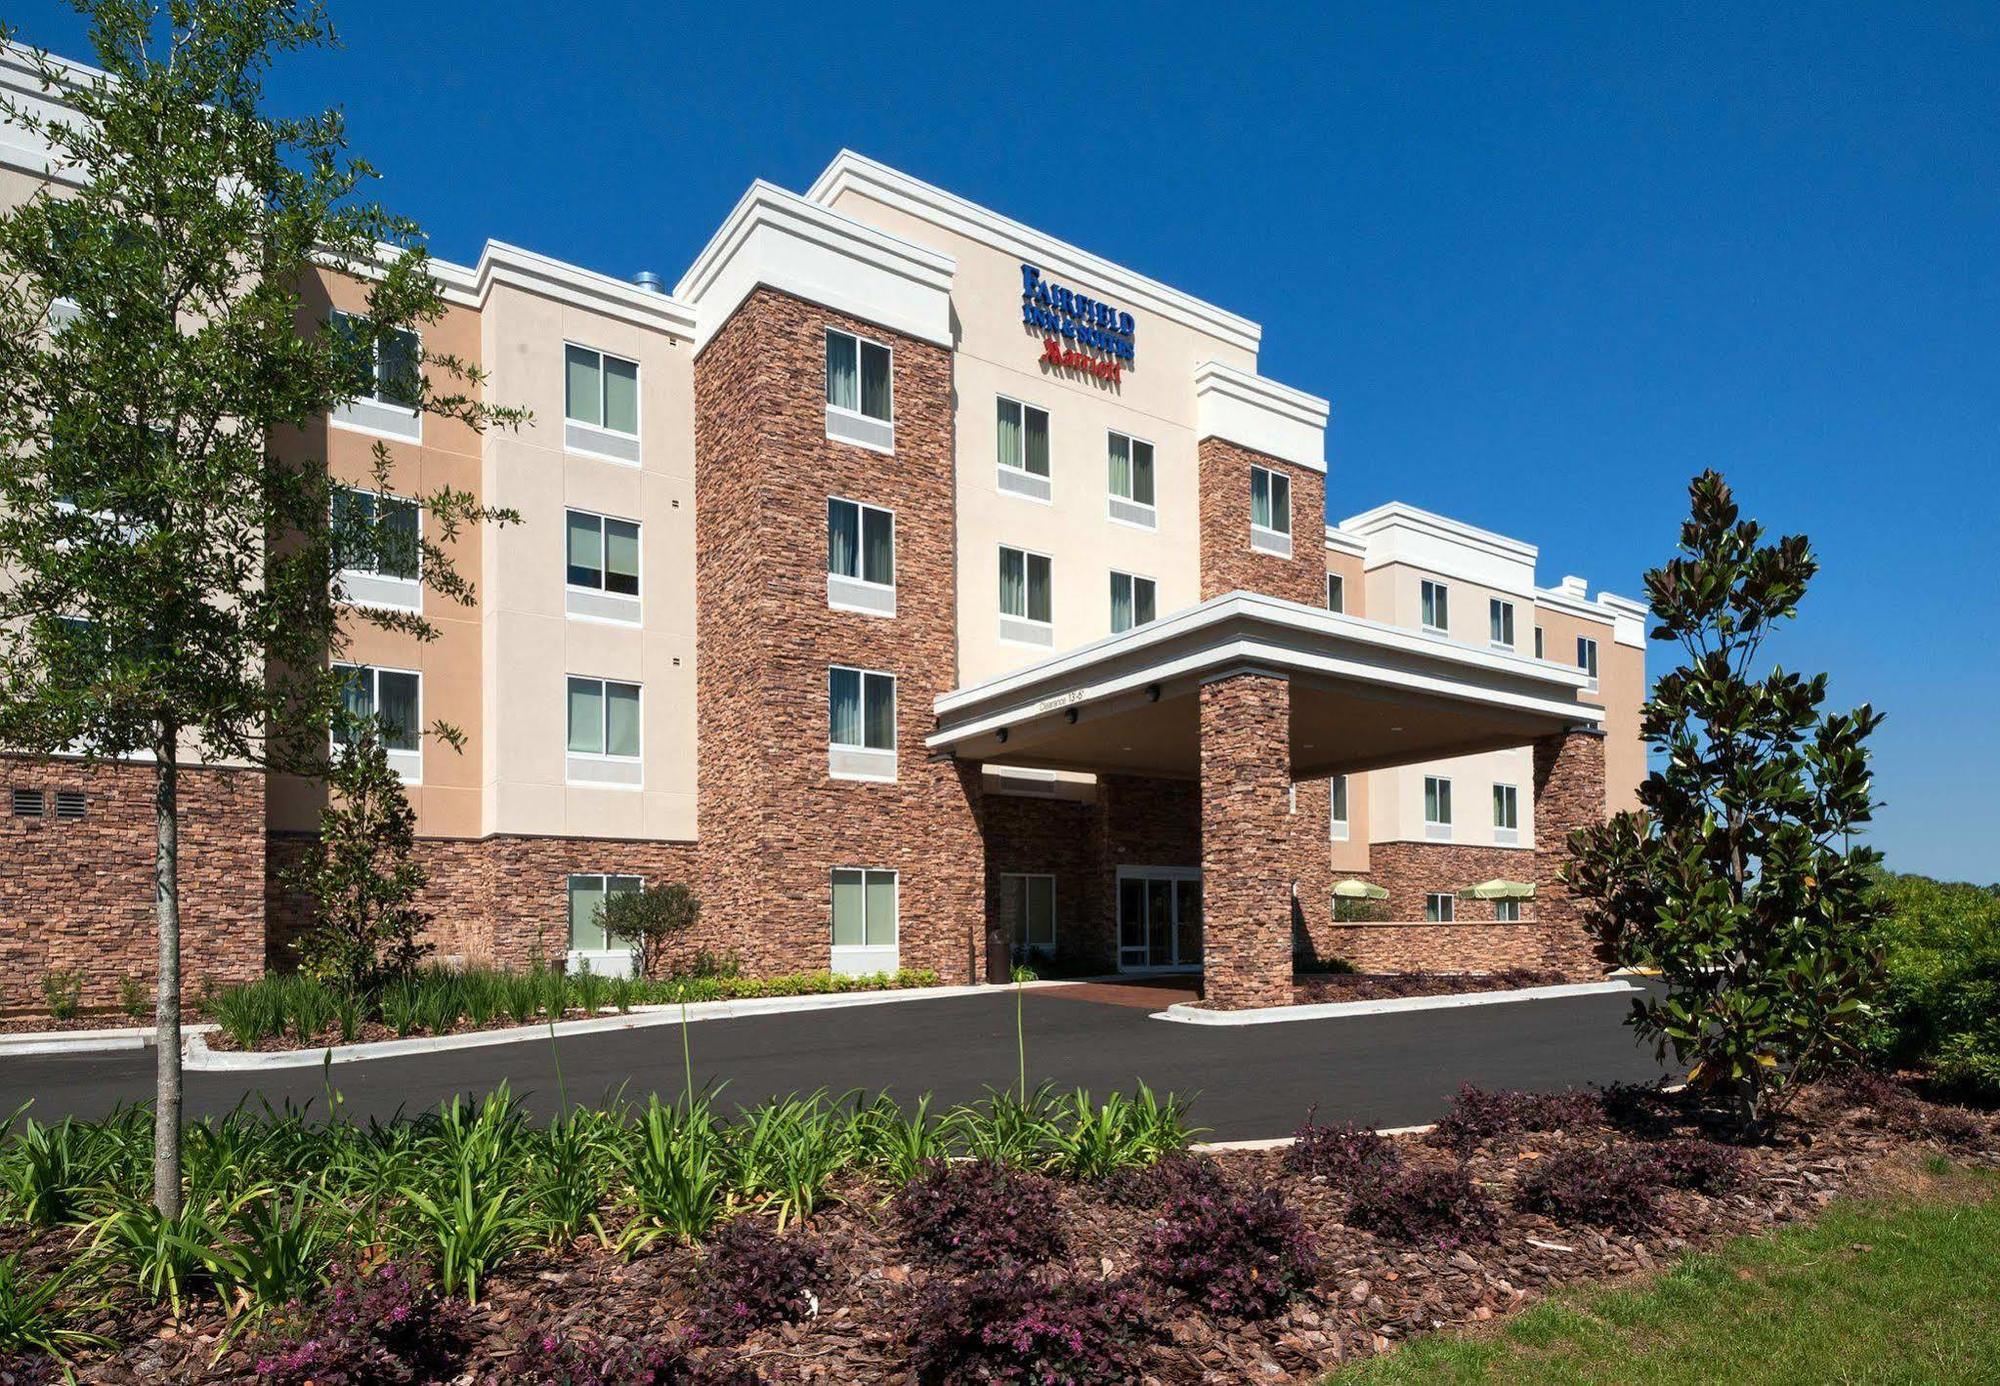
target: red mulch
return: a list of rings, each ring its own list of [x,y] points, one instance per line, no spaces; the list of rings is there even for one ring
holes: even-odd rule
[[[1450,974],[1419,972],[1387,974],[1348,973],[1296,974],[1293,980],[1295,1004],[1306,1004],[1470,993],[1562,984],[1572,980],[1560,972],[1517,969],[1488,974]]]
[[[1154,1343],[1148,1380],[1165,1386],[1220,1381],[1312,1381],[1344,1361],[1386,1351],[1415,1334],[1476,1323],[1513,1311],[1560,1282],[1613,1279],[1654,1271],[1687,1249],[1810,1217],[1837,1194],[1881,1190],[1917,1154],[1936,1150],[1907,1112],[1883,1114],[1831,1090],[1806,1096],[1769,1143],[1746,1151],[1754,1177],[1744,1192],[1714,1198],[1669,1190],[1654,1228],[1637,1235],[1556,1223],[1511,1207],[1512,1188],[1537,1161],[1562,1148],[1632,1137],[1604,1128],[1502,1138],[1472,1152],[1468,1169],[1503,1209],[1496,1241],[1449,1251],[1406,1248],[1342,1225],[1346,1201],[1319,1181],[1285,1171],[1282,1151],[1219,1155],[1230,1176],[1249,1187],[1277,1187],[1299,1210],[1317,1237],[1323,1267],[1316,1285],[1270,1322],[1221,1321],[1160,1292],[1152,1292]],[[935,1273],[902,1252],[877,1187],[855,1179],[812,1229],[832,1250],[833,1283],[821,1292],[818,1318],[757,1333],[726,1354],[776,1383],[908,1381],[906,1340],[912,1294]],[[699,1257],[686,1248],[662,1249],[628,1264],[588,1241],[560,1253],[520,1259],[491,1282],[490,1296],[472,1315],[477,1341],[462,1381],[506,1382],[510,1343],[531,1326],[636,1340],[668,1335],[689,1324]],[[250,1349],[237,1346],[211,1365],[222,1320],[209,1308],[177,1328],[161,1312],[128,1302],[90,1325],[131,1344],[111,1357],[84,1358],[78,1375],[86,1381],[240,1383],[253,1381]],[[1131,1271],[1155,1211],[1112,1203],[1090,1186],[1061,1187],[1071,1248],[1060,1270],[1114,1277]],[[1676,1099],[1659,1099],[1653,1137],[1696,1128],[1689,1111]],[[2000,1164],[1992,1119],[1982,1116],[1984,1137],[1950,1152],[1958,1159]],[[1411,1165],[1440,1166],[1456,1158],[1407,1136],[1396,1140]],[[65,1259],[64,1239],[45,1238],[28,1252],[42,1266]],[[0,1234],[0,1253],[25,1242],[15,1228]]]

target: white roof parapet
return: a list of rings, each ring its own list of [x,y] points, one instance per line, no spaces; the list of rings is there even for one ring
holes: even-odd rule
[[[1581,577],[1566,575],[1555,588],[1536,588],[1534,593],[1537,604],[1580,619],[1610,623],[1613,628],[1613,638],[1620,644],[1644,649],[1647,639],[1647,620],[1651,611],[1645,603],[1607,592],[1600,592],[1594,600],[1588,598],[1588,583]]]
[[[904,240],[837,213],[760,179],[752,184],[676,286],[673,296],[694,308],[697,322],[695,340],[699,350],[756,286],[765,285],[925,341],[951,347],[949,292],[957,261],[951,256]]]
[[[1597,605],[1612,613],[1614,617],[1614,637],[1617,643],[1644,649],[1648,636],[1647,624],[1651,614],[1649,606],[1645,603],[1608,592],[1600,592],[1596,600]]]
[[[644,327],[662,329],[692,338],[696,328],[696,314],[693,307],[672,296],[645,289],[629,281],[586,269],[508,244],[489,240],[483,249],[475,275],[475,291],[482,304],[496,282],[558,299]]]
[[[1327,400],[1211,359],[1195,366],[1197,437],[1219,437],[1278,459],[1325,473],[1325,428],[1330,408]]]
[[[1370,569],[1396,562],[1526,597],[1535,591],[1535,568],[1539,553],[1536,546],[1401,502],[1390,502],[1341,521],[1339,529],[1366,542],[1365,566]]]
[[[0,92],[19,108],[48,119],[74,109],[63,93],[108,77],[101,69],[48,53],[51,64],[62,70],[61,83],[53,90],[45,89],[29,55],[37,51],[33,46],[11,41],[0,44]],[[76,184],[84,181],[76,169],[56,161],[52,147],[41,137],[32,135],[11,121],[0,121],[0,165],[58,182]]]
[[[1260,347],[1261,325],[1138,273],[851,150],[842,149],[804,195],[814,203],[827,204],[849,189],[944,229],[1030,260],[1056,277],[1093,287],[1126,306],[1141,307],[1254,355]]]
[[[1348,533],[1332,525],[1326,525],[1325,530],[1325,547],[1330,550],[1350,556],[1365,559],[1368,547],[1366,540],[1359,536]]]

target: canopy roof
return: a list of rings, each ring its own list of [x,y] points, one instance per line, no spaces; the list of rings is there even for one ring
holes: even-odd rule
[[[1352,879],[1347,879],[1336,883],[1331,890],[1335,898],[1383,900],[1389,898],[1389,890],[1379,885]]]
[[[1459,892],[1459,898],[1477,900],[1529,899],[1535,896],[1535,886],[1531,883],[1524,883],[1495,878],[1480,883]]]

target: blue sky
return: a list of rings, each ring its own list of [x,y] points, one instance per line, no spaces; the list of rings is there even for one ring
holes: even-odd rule
[[[335,4],[346,49],[287,61],[270,86],[279,107],[344,106],[355,146],[383,170],[382,199],[423,222],[439,255],[469,261],[489,235],[620,275],[651,267],[674,281],[752,177],[799,189],[847,145],[1264,323],[1264,373],[1332,399],[1329,491],[1335,519],[1395,497],[1540,543],[1545,582],[1569,571],[1630,595],[1672,544],[1690,474],[1716,465],[1772,528],[1810,533],[1826,569],[1776,653],[1794,667],[1831,670],[1836,702],[1873,701],[1890,715],[1876,742],[1882,812],[1874,838],[1899,868],[2000,880],[2000,570],[1990,555],[2000,518],[2000,7],[1890,6],[1112,7],[1009,16],[996,7],[529,5]],[[40,0],[11,7],[25,39],[84,57],[82,21]]]

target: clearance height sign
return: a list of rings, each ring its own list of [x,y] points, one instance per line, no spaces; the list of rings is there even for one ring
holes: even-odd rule
[[[1024,324],[1044,337],[1042,362],[1050,367],[1079,371],[1113,383],[1121,382],[1123,367],[1134,360],[1135,319],[1132,314],[1049,281],[1034,266],[1022,264],[1022,314]]]

